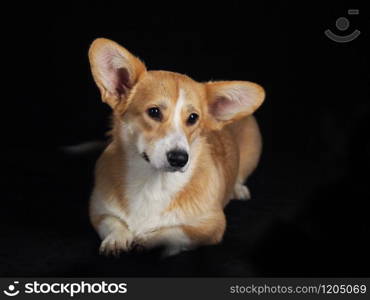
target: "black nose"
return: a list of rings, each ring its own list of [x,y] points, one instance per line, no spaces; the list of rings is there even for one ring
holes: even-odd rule
[[[167,159],[169,163],[172,167],[181,167],[185,166],[188,160],[188,153],[182,150],[174,150],[172,151],[167,152]]]

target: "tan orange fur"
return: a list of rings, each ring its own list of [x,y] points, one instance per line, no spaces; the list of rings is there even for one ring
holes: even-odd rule
[[[159,213],[161,218],[176,218],[178,225],[160,225],[150,232],[133,234],[133,243],[138,242],[148,245],[156,245],[155,240],[171,244],[171,240],[180,233],[184,235],[184,242],[188,238],[191,242],[186,242],[181,249],[189,249],[196,245],[213,244],[221,242],[226,224],[223,208],[232,198],[236,184],[242,184],[255,168],[258,162],[261,149],[261,139],[257,123],[251,114],[263,102],[264,90],[256,84],[245,82],[221,82],[199,83],[184,75],[163,71],[147,71],[143,63],[122,47],[111,41],[98,38],[91,47],[89,53],[94,78],[102,94],[103,101],[108,103],[113,108],[113,118],[112,141],[97,162],[95,186],[90,208],[91,222],[98,232],[114,231],[116,226],[121,227],[123,233],[130,230],[130,224],[124,221],[132,212],[130,208],[131,202],[126,193],[131,184],[128,175],[129,153],[138,142],[139,137],[145,141],[147,147],[151,147],[170,133],[174,119],[174,112],[181,90],[186,100],[181,112],[181,129],[190,145],[193,164],[190,177],[183,187],[173,195],[172,199]],[[107,85],[107,76],[99,68],[99,64],[104,63],[105,56],[99,57],[99,51],[105,47],[110,47],[108,53],[118,53],[118,59],[122,56],[122,64],[128,77],[121,94]],[[253,97],[259,98],[246,109],[238,111],[230,118],[215,114],[213,110],[222,109],[223,102],[215,103],[222,97],[231,97],[239,92],[238,87],[251,88]],[[152,119],[145,113],[152,106],[160,107],[163,117],[160,123]],[[112,238],[109,234],[111,240],[101,244],[104,252],[126,251],[126,248],[118,249],[117,243],[111,243]],[[111,218],[109,211],[113,211],[114,217],[123,221],[121,225],[106,222],[104,231],[100,227],[107,216]],[[196,125],[190,126],[185,122],[189,114],[195,112],[200,116]],[[128,135],[131,129],[137,134]]]

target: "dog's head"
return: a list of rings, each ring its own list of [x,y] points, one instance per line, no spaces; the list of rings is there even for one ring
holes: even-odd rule
[[[192,150],[204,132],[210,130],[219,130],[225,125],[251,114],[260,106],[264,99],[264,89],[257,84],[245,81],[226,81],[202,83],[197,82],[186,76],[177,73],[162,71],[148,71],[143,63],[124,48],[112,41],[105,39],[96,39],[89,49],[89,57],[93,76],[102,96],[102,100],[110,105],[114,113],[115,126],[125,143],[131,147],[156,169],[167,171],[185,171],[192,158]]]

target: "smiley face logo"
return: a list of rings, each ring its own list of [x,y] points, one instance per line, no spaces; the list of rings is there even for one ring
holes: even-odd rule
[[[325,31],[325,35],[332,40],[339,43],[344,43],[352,41],[357,38],[360,34],[361,32],[357,29],[355,30],[351,33],[347,35],[338,35],[334,33],[329,29]],[[348,19],[344,17],[341,17],[336,20],[336,28],[341,31],[346,31],[349,27],[350,23]],[[355,9],[351,9],[347,11],[349,15],[357,15],[359,14],[359,10]]]
[[[5,295],[10,296],[14,296],[18,295],[20,291],[15,289],[15,285],[19,283],[18,281],[14,281],[14,283],[9,285],[8,288],[8,290],[5,290],[3,291]]]

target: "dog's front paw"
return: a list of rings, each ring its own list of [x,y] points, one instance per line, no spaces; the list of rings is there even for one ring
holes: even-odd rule
[[[110,255],[117,256],[122,252],[126,252],[130,250],[131,249],[134,237],[133,237],[132,233],[127,230],[118,230],[111,232],[102,242],[99,251],[99,252],[104,255]]]

